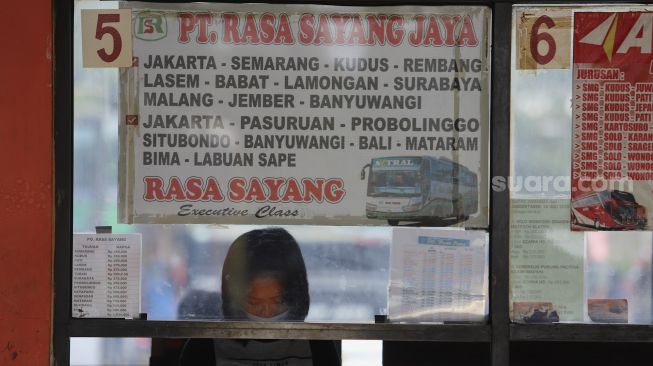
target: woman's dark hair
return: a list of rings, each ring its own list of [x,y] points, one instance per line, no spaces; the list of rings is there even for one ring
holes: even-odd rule
[[[287,320],[303,321],[307,315],[310,301],[306,269],[301,251],[294,237],[282,228],[268,228],[249,231],[236,238],[230,247],[226,256],[222,272],[222,306],[225,319],[247,319],[242,307],[247,295],[248,285],[251,280],[260,276],[270,276],[279,280],[282,288],[282,299],[289,309]]]

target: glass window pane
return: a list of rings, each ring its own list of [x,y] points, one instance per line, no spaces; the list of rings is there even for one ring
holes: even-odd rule
[[[147,338],[70,338],[70,366],[145,366],[149,365],[151,346],[151,339]]]
[[[511,148],[511,175],[506,184],[511,189],[510,244],[511,292],[511,320],[519,322],[541,322],[552,321],[573,322],[595,322],[601,317],[589,316],[592,311],[620,308],[621,300],[627,300],[628,310],[627,323],[650,324],[653,320],[651,313],[651,252],[652,244],[650,232],[599,232],[587,233],[570,231],[572,103],[571,40],[573,11],[613,11],[625,8],[612,7],[514,6],[513,11],[513,33]],[[548,54],[549,41],[538,41],[543,33],[552,36],[555,52],[550,62],[543,62],[541,56]],[[600,197],[594,194],[576,201],[575,206],[601,205]]]
[[[651,261],[653,257],[652,234],[648,232],[593,232],[586,234],[586,276],[588,280],[586,286],[586,298],[591,299],[625,299],[627,303],[627,317],[629,323],[648,324],[652,323],[651,291],[652,287],[651,278]],[[616,309],[613,305],[612,312],[620,313],[626,309]],[[586,320],[592,322],[592,318],[588,316]]]
[[[74,80],[74,155],[73,232],[94,232],[96,226],[111,226],[114,233],[142,233],[142,243],[141,311],[147,314],[149,320],[175,320],[190,319],[213,320],[224,318],[222,273],[230,245],[242,234],[262,227],[239,225],[125,225],[117,222],[118,173],[118,107],[119,85],[118,69],[112,68],[82,68],[80,9],[87,8],[117,7],[115,2],[77,1],[75,21]],[[391,227],[317,226],[284,226],[297,242],[306,268],[310,305],[305,320],[319,322],[374,322],[374,316],[387,314],[390,247],[392,232]],[[412,181],[428,174],[410,172],[405,177],[410,195],[422,197],[422,189]],[[476,187],[479,181],[486,181],[475,174],[463,175],[458,185]],[[487,305],[487,289],[483,294]],[[447,170],[432,174],[445,174]],[[469,203],[475,208],[478,202]]]

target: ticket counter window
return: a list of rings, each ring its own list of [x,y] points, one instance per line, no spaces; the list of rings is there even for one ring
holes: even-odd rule
[[[73,233],[94,233],[99,226],[109,227],[114,234],[139,233],[142,239],[140,285],[141,311],[148,321],[264,321],[367,324],[388,321],[393,227],[399,223],[405,231],[420,230],[422,226],[453,226],[471,219],[476,221],[483,244],[481,250],[474,250],[474,260],[449,256],[450,263],[436,262],[434,254],[430,267],[415,271],[419,256],[401,263],[414,278],[429,277],[436,269],[448,276],[470,277],[472,272],[461,267],[474,265],[474,276],[481,279],[474,285],[473,310],[465,304],[468,288],[442,288],[433,280],[415,296],[415,306],[442,309],[453,316],[471,316],[472,323],[485,324],[488,311],[488,266],[487,219],[488,192],[481,182],[487,182],[487,164],[484,152],[478,168],[468,169],[465,164],[420,153],[402,161],[409,165],[397,171],[391,165],[400,160],[389,155],[381,158],[366,157],[365,164],[355,167],[356,183],[364,188],[362,197],[378,203],[367,205],[364,199],[359,208],[370,218],[373,211],[386,215],[375,217],[375,226],[358,226],[354,223],[336,226],[300,225],[228,225],[217,222],[213,224],[124,224],[119,211],[120,181],[120,141],[119,122],[121,118],[121,71],[117,68],[83,68],[80,9],[116,8],[119,4],[112,2],[76,1],[74,23],[74,106]],[[267,235],[276,230],[286,232],[298,246],[307,285],[305,313],[295,315],[295,305],[287,302],[286,291],[293,279],[270,263],[257,265],[260,276],[243,281],[240,296],[225,283],[236,276],[225,269],[230,261],[230,251],[242,236],[262,230]],[[71,364],[97,365],[148,364],[143,352],[154,348],[158,341],[145,338],[74,338],[71,343]],[[341,349],[343,364],[362,365],[379,361],[381,341],[343,341]],[[487,90],[475,90],[482,100],[480,108],[477,99],[456,101],[455,108],[479,109],[479,116],[470,120],[468,134],[478,133],[480,144],[472,144],[475,150],[487,150]],[[487,69],[481,67],[481,59],[472,59],[470,73],[478,73],[477,82],[487,82]],[[228,301],[235,298],[243,313],[229,313],[229,305],[225,305],[225,288],[230,288]],[[263,251],[254,257],[268,259],[287,255]],[[446,220],[429,220],[430,215],[445,212]],[[386,169],[370,168],[374,161],[383,161]],[[425,245],[436,245],[430,238],[414,240]],[[419,319],[408,314],[406,323],[421,323]],[[394,286],[397,296],[410,292]],[[358,178],[365,165],[369,176]],[[462,240],[445,245],[464,247]],[[452,121],[442,129],[454,129]],[[388,212],[376,208],[388,204]],[[477,14],[485,14],[487,9],[476,9]],[[433,299],[432,293],[438,292],[442,298]],[[397,211],[401,217],[387,216]]]
[[[619,231],[588,232],[603,224],[578,226],[581,231],[570,231],[571,227],[578,223],[570,213],[574,207],[595,199],[594,207],[602,207],[606,215],[619,216],[618,210],[629,209],[633,204],[624,204],[613,210],[611,201],[632,201],[632,194],[618,190],[602,192],[598,195],[589,195],[572,203],[572,123],[582,117],[578,101],[583,97],[573,93],[581,87],[573,82],[572,18],[575,11],[617,12],[630,10],[624,7],[514,6],[513,11],[513,58],[512,69],[511,176],[508,184],[511,188],[511,264],[511,319],[516,322],[530,321],[535,313],[555,313],[560,322],[591,323],[611,322],[633,324],[651,324],[651,257],[652,239],[650,231]]]

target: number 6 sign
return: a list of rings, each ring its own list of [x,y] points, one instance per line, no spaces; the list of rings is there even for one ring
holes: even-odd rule
[[[132,66],[132,45],[131,22],[131,9],[115,9],[87,10],[81,10],[82,28],[83,67],[128,67]]]
[[[571,8],[529,8],[525,10],[516,10],[515,15],[517,22],[517,68],[522,70],[539,69],[568,69],[570,65]]]

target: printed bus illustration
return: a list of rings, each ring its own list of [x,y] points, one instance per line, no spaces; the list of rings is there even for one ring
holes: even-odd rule
[[[646,209],[637,203],[632,193],[616,190],[607,190],[605,191],[588,193],[572,200],[571,206],[572,210],[572,224],[586,226],[590,226],[596,229],[643,229],[647,224]]]
[[[367,188],[366,217],[374,219],[386,219],[390,225],[396,225],[401,221],[417,221],[432,224],[445,224],[451,220],[450,224],[468,219],[470,215],[476,213],[478,208],[478,184],[477,175],[464,166],[445,158],[436,158],[428,156],[420,157],[389,157],[373,158],[370,164],[366,164],[361,171],[361,180],[365,180],[365,169],[369,168]]]

